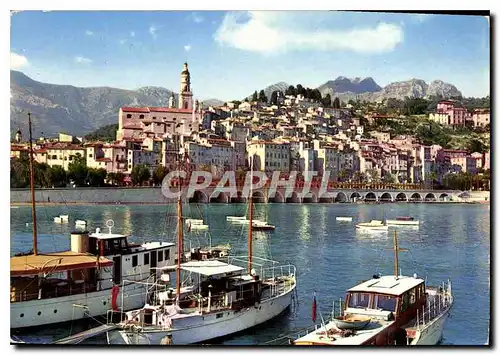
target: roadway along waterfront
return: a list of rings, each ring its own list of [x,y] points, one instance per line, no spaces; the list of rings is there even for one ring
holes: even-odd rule
[[[258,256],[272,256],[275,260],[294,263],[297,267],[299,305],[275,321],[244,333],[222,340],[226,344],[262,344],[294,330],[310,326],[312,294],[316,291],[318,309],[324,317],[329,317],[333,300],[338,301],[349,287],[378,273],[388,274],[393,272],[392,228],[385,234],[361,234],[356,232],[354,225],[358,222],[402,216],[412,216],[421,221],[420,229],[399,229],[399,245],[410,250],[400,254],[400,264],[403,274],[410,275],[417,274],[427,278],[431,285],[450,278],[453,283],[455,302],[445,326],[443,344],[482,345],[487,341],[490,309],[490,214],[489,205],[453,204],[449,205],[437,204],[256,204],[254,218],[265,219],[277,227],[274,233],[255,232],[254,253]],[[76,219],[87,220],[91,231],[100,226],[106,232],[105,221],[112,218],[115,223],[115,232],[131,234],[131,241],[139,242],[149,240],[173,241],[175,231],[175,205],[132,206],[118,205],[66,206],[38,206],[39,247],[42,251],[63,250],[69,247],[69,235]],[[185,217],[203,218],[209,226],[213,244],[230,243],[233,247],[233,254],[241,254],[246,252],[246,227],[226,222],[226,215],[243,215],[246,211],[246,204],[185,204]],[[29,207],[11,207],[11,254],[31,249],[31,211]],[[67,336],[71,326],[74,332],[82,329],[75,324],[62,327],[48,327],[26,335],[34,341],[49,341]],[[186,245],[208,244],[208,236],[203,232],[186,232]],[[70,224],[55,224],[52,217],[67,213],[70,217]],[[353,223],[338,223],[335,216],[353,216]],[[105,336],[87,341],[93,343],[105,343]]]

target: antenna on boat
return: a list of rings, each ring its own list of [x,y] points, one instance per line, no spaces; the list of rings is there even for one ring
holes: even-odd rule
[[[251,275],[252,271],[252,244],[253,238],[252,234],[253,224],[253,172],[254,160],[254,156],[252,155],[250,170],[251,169],[250,189],[250,193],[248,201],[249,203],[249,217],[248,240],[248,271]]]
[[[397,232],[395,229],[394,234],[394,259],[395,257],[394,273],[397,280],[398,276],[399,264],[398,255],[399,251],[408,251],[408,249],[403,248],[399,248],[398,243]]]
[[[33,150],[32,139],[32,131],[31,114],[32,113],[28,112],[29,137],[29,157],[30,179],[30,185],[32,204],[32,211],[33,233],[33,255],[37,255],[37,231],[36,212],[35,201],[34,178]]]

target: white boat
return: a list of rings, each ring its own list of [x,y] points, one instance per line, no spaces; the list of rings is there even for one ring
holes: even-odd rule
[[[246,220],[246,216],[227,216],[226,219],[228,221],[244,221]]]
[[[414,219],[413,217],[396,217],[396,219],[387,219],[386,222],[387,225],[392,225],[411,226],[419,226],[419,221]]]
[[[338,216],[337,218],[336,216],[336,221],[352,222],[350,221],[352,221],[352,217],[342,217]]]
[[[137,281],[147,281],[151,275],[155,276],[160,274],[156,267],[165,267],[174,263],[174,243],[154,242],[139,245],[128,242],[125,235],[110,233],[114,224],[110,219],[106,224],[109,229],[109,233],[101,233],[98,228],[92,235],[87,231],[76,231],[71,234],[71,250],[39,254],[35,200],[31,200],[33,236],[32,252],[19,253],[10,258],[10,330],[47,325],[104,315],[111,309],[131,310],[145,305],[146,285],[134,284],[122,285],[122,281],[128,278]],[[33,150],[30,143],[30,189],[34,196]],[[60,215],[58,220],[68,222],[68,215]],[[31,133],[31,118],[29,124]]]
[[[90,234],[84,231],[71,233],[71,250],[62,252],[11,256],[10,267],[11,289],[11,304],[10,308],[11,328],[23,328],[57,323],[102,315],[111,309],[135,309],[144,305],[146,286],[139,284],[120,285],[123,279],[146,281],[154,271],[151,268],[174,264],[174,243],[152,242],[139,245],[128,242],[126,235],[107,233],[101,233],[98,229],[96,233]],[[124,295],[124,299],[113,295],[115,292]]]
[[[377,220],[371,220],[370,222],[364,223],[360,223],[356,225],[356,228],[362,230],[380,230],[384,231],[388,230],[388,226],[383,223],[383,221]]]
[[[87,224],[87,222],[82,220],[76,220],[75,223],[75,228],[78,229],[82,228],[86,228]]]
[[[227,263],[216,260],[192,261],[182,264],[179,259],[176,271],[176,288],[156,293],[155,299],[160,301],[136,310],[125,313],[125,318],[117,324],[118,328],[107,333],[108,344],[130,344],[153,345],[168,344],[181,345],[197,343],[242,331],[265,322],[277,316],[290,306],[296,285],[296,271],[294,265],[276,265],[277,262],[252,256],[253,225],[252,197],[249,197],[248,255],[245,259],[234,258]],[[178,231],[182,231],[182,218],[178,217]],[[178,232],[178,245],[182,245],[182,232]],[[178,205],[178,215],[181,216],[182,207],[180,199]],[[238,262],[243,262],[246,268],[237,265]],[[171,280],[168,276],[162,280]]]
[[[54,217],[54,222],[59,224],[63,224],[68,223],[68,219],[64,217],[67,217],[67,215],[62,215],[60,216]]]
[[[68,222],[69,218],[69,215],[61,215],[59,216],[61,219],[62,220],[66,222]]]
[[[335,315],[335,308],[329,322],[316,327],[310,332],[293,341],[293,345],[323,345],[327,346],[338,345],[350,345],[359,346],[374,345],[378,346],[397,345],[435,345],[441,340],[443,331],[444,325],[453,303],[451,281],[438,287],[425,286],[425,280],[415,274],[411,277],[398,275],[398,259],[397,255],[399,250],[395,233],[394,239],[395,259],[395,274],[385,276],[375,276],[370,280],[361,283],[347,291],[345,302],[341,303],[339,314]]]
[[[208,225],[200,224],[193,224],[188,227],[192,230],[208,230],[209,228],[209,226]]]
[[[203,219],[186,219],[186,224],[190,224],[191,226],[196,225],[203,225],[204,222]]]

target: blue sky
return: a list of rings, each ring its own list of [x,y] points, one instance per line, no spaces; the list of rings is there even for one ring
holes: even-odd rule
[[[258,89],[280,81],[314,87],[339,76],[356,77],[372,76],[381,87],[395,81],[417,78],[428,81],[439,79],[454,84],[466,96],[484,96],[490,93],[489,24],[487,18],[476,16],[390,14],[379,13],[263,11],[259,12],[182,11],[132,12],[119,11],[73,12],[19,12],[11,16],[11,69],[18,69],[38,81],[79,86],[105,86],[133,89],[143,86],[162,86],[178,92],[179,88],[179,77],[183,62],[188,61],[191,73],[194,96],[200,99],[217,98],[223,100],[240,99]]]

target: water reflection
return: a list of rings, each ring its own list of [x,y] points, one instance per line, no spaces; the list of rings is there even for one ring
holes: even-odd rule
[[[453,282],[456,304],[444,329],[444,342],[454,344],[483,344],[488,330],[489,292],[490,225],[488,208],[476,205],[446,205],[396,204],[386,214],[412,216],[421,221],[420,229],[391,228],[387,234],[357,233],[354,224],[380,218],[380,205],[333,204],[328,206],[300,204],[267,205],[268,222],[276,225],[275,233],[255,234],[254,250],[257,256],[269,250],[275,260],[294,263],[297,267],[298,286],[297,291],[301,307],[284,317],[283,321],[237,335],[230,340],[233,344],[259,343],[279,336],[289,330],[303,328],[311,325],[310,303],[313,290],[317,292],[319,302],[318,306],[325,314],[331,310],[332,300],[343,296],[345,291],[358,281],[369,278],[375,273],[389,274],[393,272],[392,232],[397,229],[401,247],[410,250],[400,254],[400,265],[405,275],[416,273],[435,283],[449,277]],[[86,219],[90,225],[104,227],[106,215],[112,214],[118,232],[130,229],[133,235],[151,240],[164,240],[166,235],[175,236],[175,205],[161,206],[71,206],[70,219]],[[203,218],[209,221],[212,244],[229,243],[233,246],[232,256],[246,254],[248,227],[226,222],[226,215],[241,215],[246,205],[203,205]],[[48,251],[68,248],[70,226],[53,224],[53,216],[65,213],[62,208],[51,206],[39,211],[39,248]],[[25,225],[31,218],[29,206],[11,209],[11,253],[30,250],[32,241],[31,228]],[[208,238],[202,233],[185,233],[193,241],[208,244]],[[357,216],[352,223],[335,223],[335,216]],[[185,210],[196,216],[196,205]],[[259,214],[264,205],[256,205]],[[474,307],[469,306],[474,299]]]

